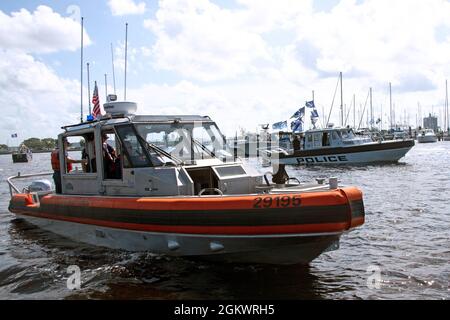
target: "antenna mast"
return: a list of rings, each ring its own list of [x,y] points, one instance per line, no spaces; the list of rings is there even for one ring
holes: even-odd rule
[[[105,80],[105,99],[107,100],[108,95],[107,82],[107,75],[106,73],[104,74]]]
[[[84,62],[83,61],[83,37],[84,21],[84,17],[81,17],[81,69],[81,76],[80,74],[81,81],[81,85],[80,92],[81,90],[80,111],[80,121],[82,124],[83,120],[83,66]]]
[[[89,115],[91,115],[92,114],[91,110],[91,106],[90,91],[90,76],[89,63],[87,63],[87,69],[88,85],[88,94],[89,110]]]
[[[113,45],[111,42],[111,50],[112,66],[113,80],[114,94],[116,94],[116,86],[115,73],[114,60]]]

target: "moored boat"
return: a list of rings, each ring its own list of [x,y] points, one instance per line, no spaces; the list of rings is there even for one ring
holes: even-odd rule
[[[421,131],[417,137],[418,144],[419,143],[434,143],[438,141],[438,139],[435,133],[432,129],[425,129]]]
[[[32,153],[30,149],[24,145],[23,145],[17,150],[12,152],[12,157],[13,163],[24,163],[28,162],[32,160]]]
[[[342,235],[364,223],[364,205],[361,191],[354,187],[339,187],[335,178],[326,183],[319,179],[316,183],[292,183],[281,165],[273,175],[272,181],[233,157],[225,149],[226,141],[217,126],[208,116],[134,116],[135,104],[127,102],[110,102],[104,105],[109,113],[100,120],[65,127],[58,139],[61,146],[64,139],[85,139],[87,150],[92,142],[95,146],[93,155],[86,152],[89,165],[68,172],[64,147],[59,152],[62,193],[57,195],[45,182],[33,184],[22,193],[13,181],[25,176],[8,178],[12,196],[8,210],[42,228],[75,240],[101,246],[136,251],[147,251],[177,256],[199,257],[230,262],[285,264],[307,264],[325,251],[336,249]],[[109,135],[114,143],[116,160],[108,163],[102,155],[105,135]]]

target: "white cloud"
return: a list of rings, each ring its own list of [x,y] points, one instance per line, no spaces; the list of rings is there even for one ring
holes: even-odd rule
[[[80,46],[80,23],[68,17],[64,17],[54,11],[49,7],[40,5],[33,13],[23,9],[10,15],[0,11],[0,48],[7,49],[16,49],[30,53],[48,53],[63,50],[77,50]],[[85,45],[89,45],[91,41],[85,31],[84,36]]]
[[[30,55],[16,50],[6,50],[0,49],[0,95],[0,105],[2,105],[2,125],[0,129],[0,135],[3,139],[13,133],[18,133],[20,141],[29,137],[55,137],[60,131],[61,125],[75,123],[79,118],[79,82],[58,77],[53,70]]]
[[[144,14],[146,9],[146,4],[143,2],[136,3],[132,0],[109,0],[108,3],[109,6],[113,15],[115,16],[119,16],[137,14]]]
[[[255,130],[259,124],[277,121],[291,116],[293,106],[297,106],[299,101],[303,99],[305,92],[298,91],[298,87],[285,81],[279,81],[275,83],[269,83],[264,81],[252,82],[243,82],[215,85],[198,85],[192,82],[183,80],[173,85],[164,85],[149,84],[129,90],[129,97],[138,103],[138,114],[191,114],[208,115],[218,124],[222,131],[228,135],[233,136],[237,128],[241,127]]]
[[[61,125],[76,122],[79,118],[80,85],[78,80],[65,79],[58,76],[51,67],[33,56],[35,54],[59,52],[63,50],[77,50],[80,46],[80,22],[60,15],[47,6],[39,6],[32,12],[25,9],[7,14],[0,11],[0,70],[0,101],[3,119],[0,134],[4,144],[11,133],[18,133],[20,141],[33,136],[41,138],[48,137],[55,137],[60,131]],[[92,43],[84,30],[85,45]],[[56,67],[60,60],[52,60]]]
[[[144,25],[156,35],[157,41],[153,48],[153,53],[156,67],[175,71],[186,77],[206,81],[231,78],[250,72],[257,64],[271,59],[265,43],[259,34],[247,29],[241,13],[222,8],[206,0],[193,1],[187,0],[170,0],[161,2],[155,20],[146,20]]]

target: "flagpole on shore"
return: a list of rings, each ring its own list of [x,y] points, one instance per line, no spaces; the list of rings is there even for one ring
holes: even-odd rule
[[[126,98],[127,82],[127,49],[128,27],[128,23],[126,23],[125,43],[125,69],[124,86],[124,99],[126,102]]]
[[[83,37],[84,21],[84,17],[81,17],[81,69],[81,73],[80,77],[81,79],[81,98],[80,103],[81,101],[80,112],[80,121],[82,124],[83,120],[83,66],[84,63],[83,58]]]
[[[111,52],[112,64],[112,68],[113,82],[114,94],[116,94],[116,86],[115,73],[114,60],[113,45],[111,42]]]
[[[88,86],[88,93],[89,115],[93,114],[92,113],[91,111],[91,107],[90,90],[90,76],[89,63],[87,63],[87,70]]]

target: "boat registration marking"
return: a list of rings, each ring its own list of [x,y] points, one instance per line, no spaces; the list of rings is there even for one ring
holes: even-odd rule
[[[258,209],[265,208],[279,208],[296,207],[300,207],[301,205],[301,200],[300,196],[284,196],[280,197],[258,197],[254,199],[253,207]]]

